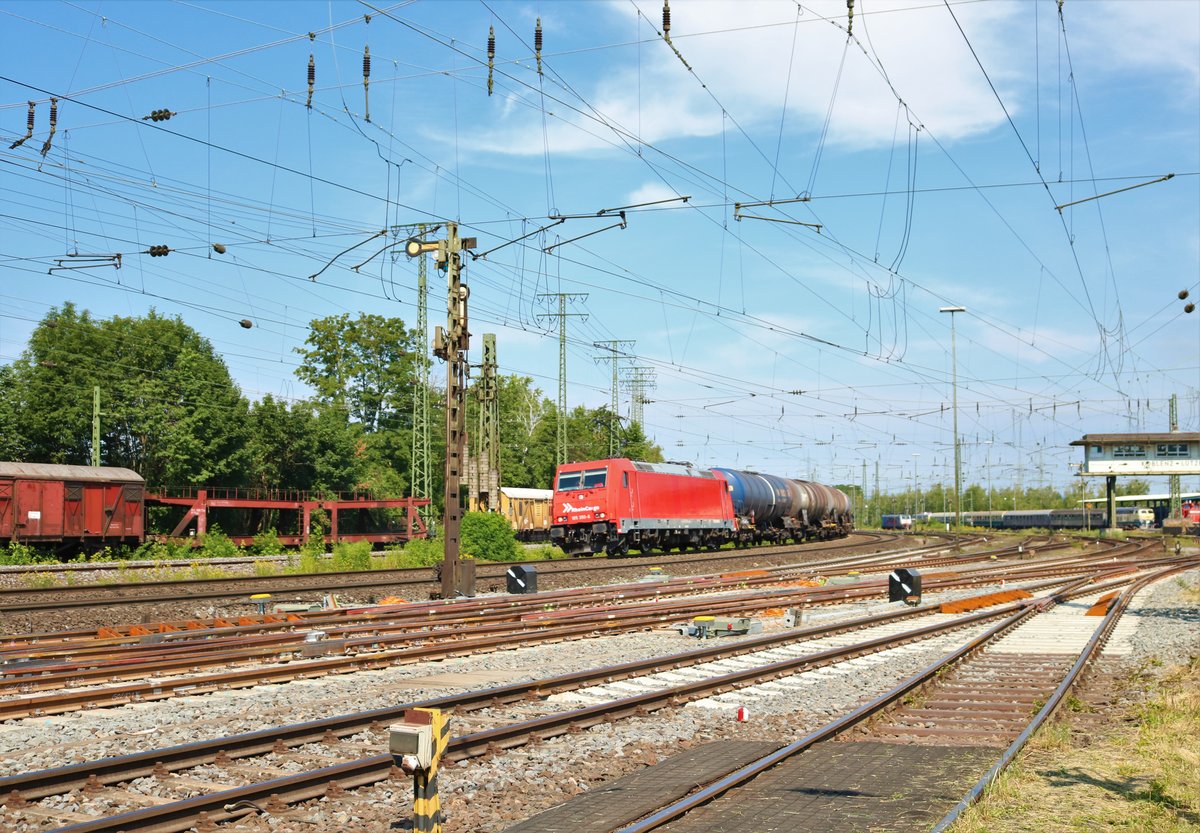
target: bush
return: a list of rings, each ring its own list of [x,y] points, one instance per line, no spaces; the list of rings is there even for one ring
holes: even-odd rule
[[[215,525],[207,531],[199,554],[206,558],[223,558],[236,557],[242,554],[241,549]]]
[[[564,559],[569,557],[563,550],[558,547],[550,545],[540,545],[536,547],[526,548],[523,560],[555,560]]]
[[[163,540],[147,541],[137,548],[132,555],[132,560],[143,560],[150,561],[190,559],[196,555],[191,545],[191,538],[169,538]]]
[[[501,514],[485,512],[467,512],[461,521],[461,554],[481,560],[496,562],[516,561],[522,558],[524,553],[517,543],[510,523]]]
[[[9,565],[25,565],[37,563],[46,560],[36,548],[11,539],[6,549],[0,551],[0,564]]]
[[[444,541],[440,538],[434,539],[417,539],[407,542],[402,550],[395,554],[396,559],[391,552],[385,558],[385,562],[390,567],[393,560],[397,563],[395,568],[406,567],[422,567],[432,566],[444,560]]]
[[[284,553],[284,546],[280,541],[277,532],[273,529],[268,529],[254,536],[252,543],[249,548],[254,555],[261,556],[275,556]]]
[[[361,541],[350,543],[336,543],[333,548],[332,571],[361,571],[373,569],[371,558],[372,546],[370,541]]]

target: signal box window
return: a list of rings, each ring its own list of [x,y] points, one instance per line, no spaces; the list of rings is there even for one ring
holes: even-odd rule
[[[1169,444],[1157,444],[1156,456],[1161,458],[1164,457],[1189,457],[1188,446],[1186,443],[1173,443]]]
[[[1146,456],[1144,447],[1140,445],[1122,445],[1113,447],[1113,458],[1143,458]]]

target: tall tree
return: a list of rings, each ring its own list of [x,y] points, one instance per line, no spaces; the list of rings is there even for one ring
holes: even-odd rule
[[[19,415],[21,410],[21,389],[15,382],[15,373],[12,365],[2,365],[0,369],[0,460],[11,461],[21,461],[27,459],[26,445]]]
[[[407,428],[411,419],[411,403],[416,377],[416,363],[413,353],[416,343],[416,332],[406,329],[402,319],[363,313],[353,320],[348,313],[314,320],[311,325],[305,348],[295,348],[303,360],[296,373],[301,380],[312,386],[321,401],[345,407],[353,420],[361,423],[366,431],[373,432],[388,428]]]
[[[17,411],[24,433],[29,461],[87,465],[91,458],[93,386],[101,388],[101,459],[104,464],[135,468],[151,485],[168,487],[214,483],[240,484],[245,476],[245,419],[248,406],[211,344],[178,318],[166,318],[153,311],[144,318],[115,318],[97,321],[71,304],[50,311],[33,333],[28,347],[12,368],[12,382],[24,392]]]

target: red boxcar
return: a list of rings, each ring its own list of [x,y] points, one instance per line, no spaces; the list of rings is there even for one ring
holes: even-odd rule
[[[588,555],[603,550],[613,554],[626,552],[631,546],[636,549],[654,549],[716,547],[730,539],[737,527],[727,483],[709,470],[675,463],[642,463],[622,458],[560,465],[555,484],[552,541],[571,555]]]
[[[13,540],[23,542],[75,546],[86,548],[115,544],[138,544],[144,540],[144,521],[143,516],[144,482],[141,476],[129,469],[11,462],[0,462],[0,545]]]

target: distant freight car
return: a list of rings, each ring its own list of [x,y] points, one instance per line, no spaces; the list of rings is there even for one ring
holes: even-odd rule
[[[89,549],[118,544],[140,544],[144,539],[144,482],[141,476],[129,469],[11,462],[0,462],[0,546],[12,541],[70,548]]]
[[[499,512],[509,521],[513,528],[518,541],[532,543],[550,541],[553,490],[524,488],[501,487]]]
[[[704,469],[681,463],[648,463],[620,458],[563,465],[557,468],[551,540],[570,555],[589,555],[599,551],[622,555],[630,550],[709,549],[731,542],[756,543],[833,537],[847,534],[852,528],[849,499],[839,490],[813,483],[730,469]]]

